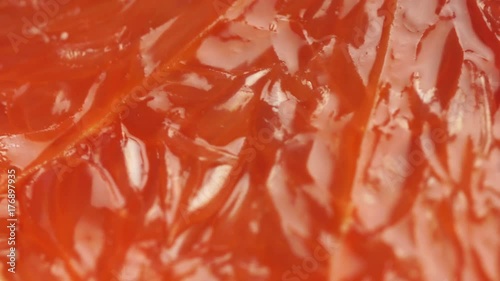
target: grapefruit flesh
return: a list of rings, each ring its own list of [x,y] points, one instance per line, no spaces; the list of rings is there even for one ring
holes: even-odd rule
[[[420,281],[449,280],[500,280],[500,85],[500,4],[496,1],[443,1],[379,0],[375,1],[283,0],[168,0],[116,1],[78,0],[16,1],[0,0],[0,191],[7,193],[7,169],[16,169],[16,274],[9,272],[8,256],[0,256],[2,272],[5,280],[149,280],[212,281],[281,280],[286,281],[397,280]],[[7,218],[7,196],[0,201],[2,218]],[[2,253],[9,251],[8,239],[2,238]],[[8,237],[8,229],[1,227],[2,237]]]

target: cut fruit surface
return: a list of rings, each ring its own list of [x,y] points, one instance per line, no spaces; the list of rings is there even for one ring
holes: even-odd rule
[[[186,281],[372,281],[500,280],[500,95],[500,2],[493,0],[369,0],[189,0],[140,0],[121,1],[73,0],[18,1],[0,0],[0,194],[0,218],[9,219],[9,170],[15,169],[15,245],[8,244],[12,231],[0,226],[1,274],[5,280]],[[10,272],[9,256],[15,246],[15,273]]]

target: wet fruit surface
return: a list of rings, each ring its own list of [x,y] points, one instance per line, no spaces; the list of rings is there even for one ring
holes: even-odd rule
[[[17,188],[16,274],[8,272],[8,230],[1,226],[2,274],[6,280],[177,280],[181,281],[246,280],[364,280],[500,280],[500,85],[500,3],[494,0],[398,0],[306,0],[213,0],[79,1],[75,0],[19,1],[0,0],[0,177],[2,195],[7,192],[7,170],[16,168]],[[2,218],[7,218],[7,197],[0,200]]]

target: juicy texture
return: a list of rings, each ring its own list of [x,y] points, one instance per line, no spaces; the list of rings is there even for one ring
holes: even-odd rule
[[[498,280],[500,276],[500,82],[500,3],[494,0],[337,0],[266,0],[16,1],[0,0],[0,171],[16,166],[18,178],[18,266],[16,275],[5,272],[6,257],[2,255],[2,272],[7,280],[165,280],[200,281],[223,280],[385,280]],[[0,175],[1,193],[6,193],[6,172]],[[0,249],[7,250],[3,239]]]

